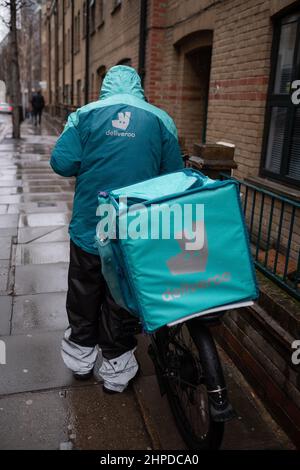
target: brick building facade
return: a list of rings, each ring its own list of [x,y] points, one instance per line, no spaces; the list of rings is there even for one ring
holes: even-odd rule
[[[141,2],[137,0],[109,1],[94,0],[87,3],[81,0],[58,0],[44,4],[43,53],[43,80],[48,82],[47,101],[53,113],[59,113],[58,108],[74,108],[97,98],[103,76],[108,68],[119,63],[127,63],[145,72],[145,91],[149,101],[166,109],[175,119],[185,151],[191,153],[195,142],[215,142],[224,141],[235,145],[235,159],[238,165],[235,176],[261,176],[264,172],[261,161],[268,149],[263,149],[265,115],[272,62],[271,54],[276,18],[281,14],[287,18],[300,13],[299,2],[287,0],[204,0],[168,1],[152,0]],[[140,12],[142,3],[146,4],[146,41],[144,54],[145,62],[141,66],[141,23]],[[300,178],[299,162],[296,155],[293,159],[292,177],[288,176],[285,181],[296,188]],[[274,162],[268,161],[265,166],[265,173],[273,173],[274,179],[278,179],[278,162],[274,155]],[[292,28],[285,35],[290,35],[285,46],[291,50],[294,32]],[[280,116],[275,116],[273,126],[280,131]],[[299,126],[300,119],[297,111],[295,126]],[[87,10],[91,13],[87,22]],[[289,7],[296,10],[289,13]],[[88,42],[86,32],[89,27]]]
[[[143,76],[146,95],[150,102],[166,109],[176,121],[183,151],[193,155],[195,143],[215,144],[220,141],[234,147],[234,157],[237,164],[234,176],[300,201],[300,107],[291,104],[291,82],[300,78],[299,47],[300,1],[282,0],[192,0],[179,1],[141,0],[88,0],[53,0],[44,3],[43,28],[43,81],[48,83],[46,98],[51,114],[64,120],[71,110],[97,98],[103,77],[107,69],[116,64],[131,64]],[[293,209],[285,208],[284,223],[278,247],[283,254],[289,246],[289,255],[293,260],[287,271],[295,271],[299,254],[300,230],[298,212],[293,224],[293,238],[289,244],[289,223]],[[276,244],[278,226],[281,218],[280,203],[271,208],[272,201],[266,201],[262,223],[272,216],[274,223],[270,236],[270,245]],[[259,204],[255,204],[252,228],[255,237],[259,231],[264,244],[268,238],[268,223],[260,224]],[[248,203],[248,218],[252,218],[252,209]]]
[[[176,121],[183,151],[192,154],[195,150],[194,144],[211,145],[221,142],[234,147],[234,157],[237,167],[232,174],[242,181],[241,192],[256,259],[269,276],[284,284],[299,299],[300,265],[299,247],[300,243],[300,105],[291,101],[292,84],[300,78],[300,1],[288,0],[90,0],[55,0],[44,3],[42,36],[43,58],[43,79],[48,85],[45,96],[50,114],[64,120],[69,112],[89,101],[97,99],[101,83],[107,69],[116,64],[130,64],[138,70],[143,79],[147,100],[166,109]],[[299,368],[290,363],[290,340],[300,337],[299,303],[294,304],[287,296],[283,303],[292,309],[284,311],[282,301],[273,304],[262,286],[262,304],[258,310],[247,311],[243,317],[233,311],[224,322],[224,330],[219,337],[231,342],[231,354],[265,399],[276,404],[275,414],[286,427],[296,442],[300,445],[300,397]],[[272,289],[267,283],[265,290]]]

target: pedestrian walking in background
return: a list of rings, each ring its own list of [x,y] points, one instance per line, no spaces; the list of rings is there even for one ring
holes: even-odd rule
[[[38,90],[32,97],[31,103],[32,105],[32,109],[34,121],[34,125],[37,126],[37,124],[41,125],[41,123],[42,113],[45,106],[45,103],[44,98],[41,92],[41,90]]]

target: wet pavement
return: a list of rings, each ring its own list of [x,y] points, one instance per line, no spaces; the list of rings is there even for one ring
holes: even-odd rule
[[[0,116],[0,339],[5,341],[7,365],[0,365],[0,449],[185,449],[184,445],[178,433],[166,399],[161,398],[152,364],[147,354],[147,336],[140,336],[138,354],[142,367],[142,373],[135,386],[121,395],[110,396],[103,394],[101,386],[92,380],[86,383],[76,382],[61,360],[60,353],[60,342],[67,323],[65,304],[69,250],[67,226],[71,214],[74,184],[73,178],[60,178],[52,172],[49,163],[51,149],[57,138],[46,126],[36,130],[29,122],[22,125],[22,138],[19,142],[10,140],[10,118]],[[292,447],[289,440],[272,420],[250,388],[227,357],[222,353],[225,370],[233,403],[238,413],[238,419],[227,425],[223,449],[284,449]]]

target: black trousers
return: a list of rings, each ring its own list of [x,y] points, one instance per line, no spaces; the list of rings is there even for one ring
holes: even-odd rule
[[[71,334],[69,339],[79,345],[92,347],[98,344],[102,350],[102,355],[108,359],[112,359],[134,348],[138,344],[134,335],[140,331],[140,325],[137,319],[115,303],[110,295],[106,282],[101,273],[101,262],[99,256],[87,253],[71,241],[70,244],[70,262],[68,276],[68,291],[67,295],[66,306],[69,322],[71,329]]]
[[[38,121],[39,124],[41,124],[42,111],[44,110],[41,109],[33,109],[34,122],[36,126]]]

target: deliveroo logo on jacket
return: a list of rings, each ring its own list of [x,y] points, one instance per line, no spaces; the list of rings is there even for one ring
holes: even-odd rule
[[[121,112],[118,113],[118,119],[113,119],[112,121],[112,125],[115,129],[119,129],[122,131],[126,131],[130,123],[131,113],[131,112],[126,111],[125,113]],[[105,135],[120,137],[128,137],[132,138],[135,137],[135,133],[129,132],[120,132],[117,130],[108,130]]]
[[[112,120],[112,126],[118,129],[126,130],[129,124],[131,115],[131,112],[127,112],[123,113],[121,112],[119,113],[118,114],[118,119],[116,120]]]

